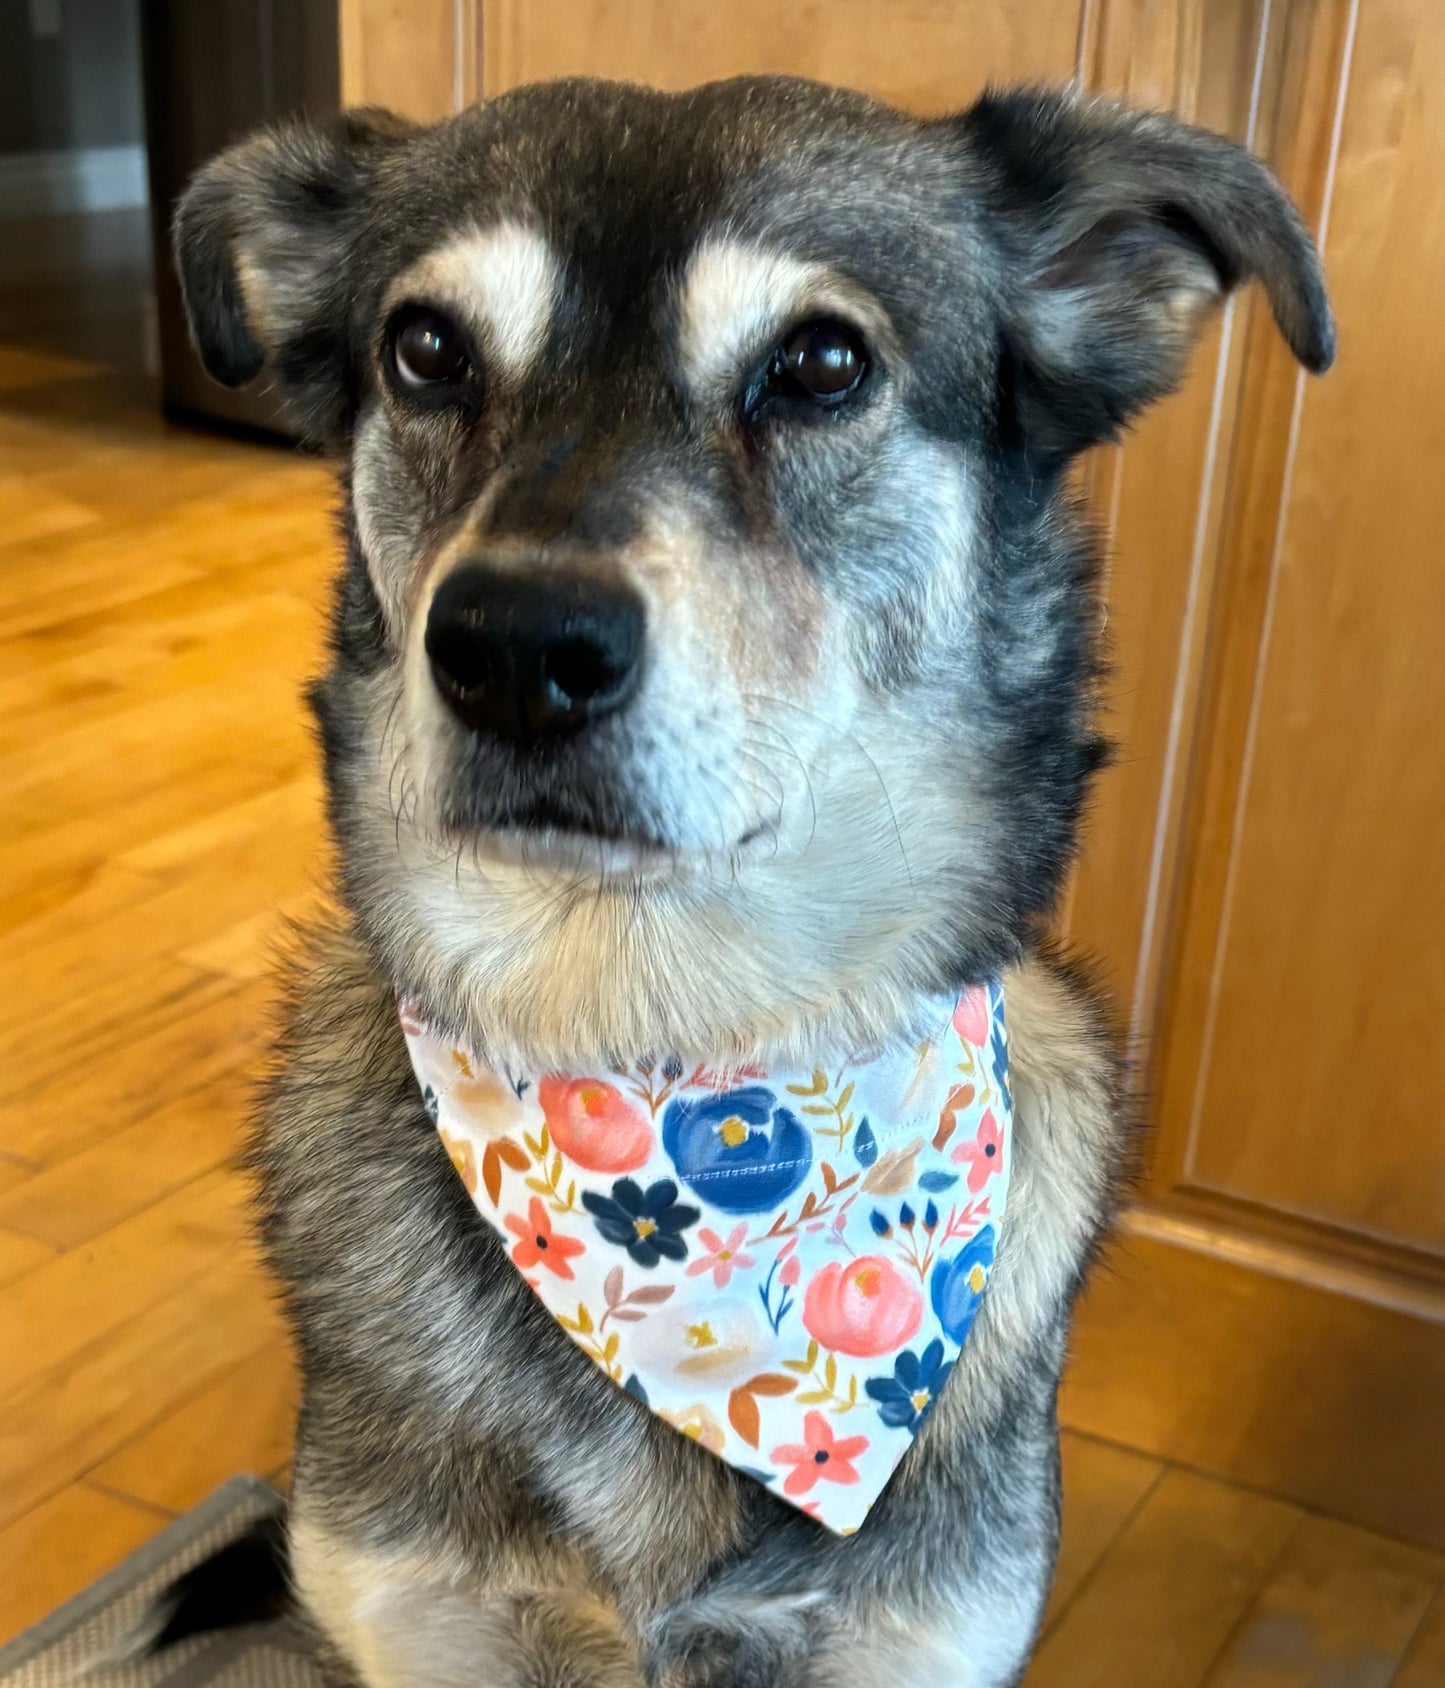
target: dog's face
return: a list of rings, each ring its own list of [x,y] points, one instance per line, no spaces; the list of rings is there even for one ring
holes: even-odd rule
[[[1227,144],[1168,123],[1045,95],[992,98],[951,122],[921,123],[861,98],[792,82],[757,79],[671,96],[592,82],[527,88],[424,131],[373,114],[264,136],[210,165],[182,203],[177,245],[197,342],[214,373],[235,382],[271,363],[312,429],[349,456],[349,559],[339,599],[333,669],[317,692],[347,889],[364,931],[397,981],[458,1029],[538,1055],[753,1047],[831,1024],[845,1034],[886,1025],[910,996],[997,968],[1053,899],[1094,761],[1091,572],[1059,487],[1069,458],[1175,382],[1204,313],[1239,278],[1262,275],[1284,332],[1312,368],[1329,362],[1330,322],[1310,241],[1268,173]]]

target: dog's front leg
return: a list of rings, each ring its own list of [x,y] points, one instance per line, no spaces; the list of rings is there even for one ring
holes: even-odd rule
[[[367,1688],[644,1688],[634,1648],[614,1607],[590,1583],[583,1568],[562,1549],[521,1543],[486,1577],[434,1554],[368,1545],[356,1536],[327,1526],[301,1505],[291,1526],[291,1556],[297,1589],[307,1613],[344,1673]]]

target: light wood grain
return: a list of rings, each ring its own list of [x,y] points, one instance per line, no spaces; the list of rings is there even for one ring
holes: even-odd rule
[[[1044,1639],[1024,1680],[1028,1688],[1169,1688],[1197,1683],[1251,1601],[1258,1584],[1290,1536],[1300,1515],[1287,1505],[1185,1473],[1171,1472],[1158,1484],[1091,1579],[1086,1598],[1074,1602]]]
[[[1163,1474],[1164,1465],[1137,1453],[1067,1432],[1061,1438],[1064,1504],[1060,1548],[1044,1626],[1048,1630],[1066,1610]]]
[[[289,1458],[291,1360],[271,1291],[253,1255],[243,1180],[231,1167],[267,1021],[268,986],[257,977],[282,904],[293,906],[324,872],[314,755],[298,689],[317,661],[331,545],[329,480],[315,462],[169,429],[122,378],[83,361],[8,349],[0,321],[0,778],[5,794],[0,907],[0,1208],[0,1578],[0,1640],[108,1567],[208,1482],[252,1465],[271,1470]],[[147,1505],[89,1484],[85,1474],[107,1464]]]
[[[60,1370],[93,1342],[176,1291],[174,1251],[183,1252],[190,1270],[200,1272],[248,1248],[247,1189],[237,1173],[224,1169],[208,1174],[105,1231],[89,1245],[65,1253],[35,1269],[11,1287],[0,1307],[0,1352],[8,1356],[0,1388],[0,1405],[35,1381]],[[123,1297],[106,1292],[112,1284],[124,1285]]]
[[[176,1513],[195,1505],[239,1469],[268,1476],[289,1463],[294,1437],[298,1395],[295,1364],[287,1350],[273,1347],[260,1352],[167,1415],[92,1471],[90,1480],[138,1501]]]
[[[742,73],[788,72],[857,87],[918,111],[935,112],[960,107],[988,81],[1067,80],[1075,71],[1081,11],[1080,0],[1045,0],[1033,6],[998,5],[994,0],[890,0],[883,12],[874,0],[795,0],[735,0],[723,7],[706,0],[490,0],[484,10],[484,85],[489,95],[519,83],[571,73],[613,77],[674,89]]]
[[[58,1077],[0,1103],[0,1133],[14,1151],[47,1164],[87,1148],[104,1136],[134,1124],[156,1106],[196,1090],[255,1060],[265,1043],[269,986],[201,976],[176,1013],[151,1026],[136,1027],[135,1035],[105,1060],[86,1062],[83,1049],[73,1051],[70,1066]],[[197,891],[189,888],[185,898],[195,918]]]
[[[242,1067],[150,1111],[133,1125],[103,1136],[88,1147],[0,1193],[0,1227],[47,1250],[78,1248],[232,1159],[239,1151],[245,1114],[256,1076]]]
[[[1222,683],[1246,692],[1250,720],[1226,819],[1216,819],[1227,862],[1219,911],[1196,910],[1181,937],[1183,970],[1204,975],[1191,994],[1202,1001],[1203,1034],[1191,1073],[1181,1064],[1160,1104],[1176,1119],[1182,1181],[1273,1209],[1445,1255],[1445,1039],[1445,880],[1439,854],[1445,831],[1445,777],[1419,736],[1422,724],[1445,719],[1445,680],[1435,631],[1445,620],[1445,574],[1438,565],[1445,496],[1437,467],[1445,436],[1439,395],[1445,376],[1445,340],[1438,334],[1438,298],[1445,265],[1444,12],[1429,0],[1394,0],[1361,8],[1346,78],[1330,209],[1330,273],[1345,334],[1340,365],[1324,383],[1300,383],[1290,473],[1274,529],[1257,642],[1238,652]]]
[[[479,0],[339,0],[342,103],[353,106],[383,106],[419,121],[431,121],[449,114],[478,97],[480,91]]]
[[[1130,1233],[1116,1243],[1084,1293],[1061,1397],[1061,1416],[1076,1429],[1243,1480],[1437,1548],[1445,1548],[1445,1436],[1441,1435],[1445,1382],[1445,1343],[1435,1322],[1294,1278]]]
[[[1445,1688],[1445,1587],[1436,1594],[1413,1639],[1391,1688]]]
[[[285,1341],[270,1287],[250,1258],[229,1259],[201,1273],[190,1273],[182,1248],[172,1254],[179,1286],[167,1297],[106,1330],[103,1337],[0,1401],[0,1522],[16,1517],[72,1483],[246,1357]],[[113,1304],[127,1305],[123,1284],[113,1291]]]
[[[0,1285],[6,1284],[52,1259],[56,1251],[53,1247],[33,1236],[20,1234],[12,1230],[0,1228]]]
[[[1309,1517],[1302,1522],[1206,1681],[1206,1688],[1326,1688],[1347,1682],[1350,1688],[1387,1688],[1445,1573],[1445,1559],[1330,1520]]]
[[[0,1642],[9,1638],[79,1591],[157,1533],[166,1524],[163,1514],[79,1483],[0,1530]]]
[[[1108,645],[1113,668],[1104,723],[1119,752],[1097,782],[1069,901],[1067,927],[1070,939],[1101,959],[1142,1071],[1147,1071],[1171,935],[1168,913],[1175,893],[1179,844],[1189,793],[1189,758],[1210,627],[1209,604],[1222,559],[1222,522],[1244,359],[1250,299],[1217,319],[1195,351],[1183,389],[1147,413],[1122,444],[1095,454],[1093,500],[1106,548]],[[1089,88],[1173,112],[1248,145],[1258,145],[1258,112],[1251,95],[1267,7],[1262,0],[1232,0],[1160,6],[1149,0],[1102,0],[1090,12],[1084,76]]]

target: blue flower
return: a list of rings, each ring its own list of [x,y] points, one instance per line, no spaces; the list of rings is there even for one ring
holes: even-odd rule
[[[987,989],[991,1017],[990,1054],[996,1083],[1007,1094],[1010,1087],[1010,1078],[1006,1031],[1003,1013],[1004,1000],[1002,986],[996,981],[989,981]]]
[[[940,1339],[934,1339],[918,1357],[906,1349],[896,1357],[893,1376],[867,1380],[864,1391],[878,1404],[880,1417],[885,1425],[916,1433],[951,1373],[953,1362],[943,1363],[944,1345]]]
[[[581,1203],[594,1217],[598,1230],[606,1241],[625,1248],[635,1263],[651,1269],[663,1256],[678,1261],[687,1257],[687,1244],[680,1233],[700,1218],[699,1208],[677,1204],[678,1187],[669,1178],[652,1183],[645,1191],[632,1178],[621,1178],[613,1184],[611,1199],[586,1191]]]
[[[718,1095],[671,1102],[665,1114],[662,1132],[663,1145],[684,1182],[714,1207],[730,1214],[762,1213],[787,1198],[805,1180],[812,1161],[811,1136],[793,1113],[775,1104],[773,1093],[761,1086],[748,1086]]]
[[[977,1312],[995,1256],[997,1239],[992,1225],[984,1227],[958,1254],[936,1264],[932,1275],[931,1298],[933,1310],[944,1330],[953,1341],[962,1345]]]

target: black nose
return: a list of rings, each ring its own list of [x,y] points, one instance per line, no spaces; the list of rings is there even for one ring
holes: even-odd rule
[[[424,642],[438,690],[466,727],[520,745],[573,732],[623,706],[637,688],[643,647],[644,617],[641,601],[627,588],[572,574],[499,572],[477,561],[459,565],[437,589],[428,616]]]

